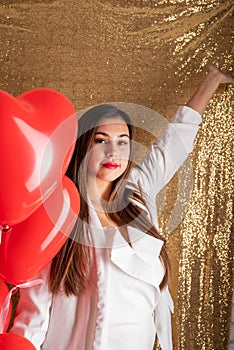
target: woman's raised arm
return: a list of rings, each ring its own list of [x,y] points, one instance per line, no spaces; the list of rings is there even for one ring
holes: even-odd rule
[[[208,72],[205,78],[200,84],[195,92],[188,102],[187,105],[197,111],[201,114],[203,114],[209,102],[213,96],[219,85],[223,83],[233,83],[234,81],[234,76],[229,72],[222,71],[213,65],[208,66]]]
[[[151,147],[144,160],[133,169],[130,177],[129,182],[141,187],[146,195],[154,198],[159,191],[167,184],[186,159],[188,155],[193,149],[193,143],[202,120],[201,116],[204,112],[210,100],[221,83],[230,83],[234,82],[234,77],[229,73],[223,72],[211,64],[208,69],[208,73],[199,85],[196,91],[185,106],[179,107],[175,116],[159,139]]]

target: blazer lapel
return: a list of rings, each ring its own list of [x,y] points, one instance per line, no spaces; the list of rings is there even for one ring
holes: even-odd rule
[[[114,239],[112,251],[111,256],[111,261],[120,268],[127,273],[132,276],[152,285],[160,290],[159,286],[163,278],[164,274],[164,269],[160,260],[159,255],[164,241],[162,241],[143,233],[137,229],[129,226],[128,228],[128,232],[132,246],[131,248],[117,229]]]
[[[164,276],[164,269],[159,257],[162,246],[164,242],[140,231],[128,225],[127,229],[132,247],[128,244],[117,228],[115,228],[115,232],[113,235],[113,240],[111,249],[110,260],[117,266],[125,272],[130,275],[152,285],[159,290],[160,290],[159,286]],[[109,232],[105,232],[95,211],[91,203],[89,203],[90,217],[91,221],[90,225],[91,233],[91,239],[95,248],[97,249],[102,248],[110,248],[108,243],[110,240],[106,237]]]

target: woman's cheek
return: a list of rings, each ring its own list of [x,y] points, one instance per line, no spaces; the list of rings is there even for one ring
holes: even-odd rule
[[[99,163],[100,163],[98,155],[100,154],[97,152],[95,152],[95,149],[92,149],[92,151],[90,151],[88,163],[88,172],[96,175],[98,171],[99,167]]]

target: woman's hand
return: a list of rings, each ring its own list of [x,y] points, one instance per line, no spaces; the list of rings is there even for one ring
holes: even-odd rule
[[[234,81],[234,76],[233,72],[224,71],[220,70],[215,66],[214,65],[210,65],[208,68],[208,75],[209,75],[213,78],[218,80],[219,84],[224,83],[233,83]]]
[[[234,82],[234,78],[233,73],[220,70],[216,67],[213,65],[208,66],[208,70],[207,74],[202,82],[201,82],[196,91],[187,104],[190,107],[197,111],[201,114],[203,114],[209,102],[213,96],[217,89],[220,84],[227,83],[232,83]]]

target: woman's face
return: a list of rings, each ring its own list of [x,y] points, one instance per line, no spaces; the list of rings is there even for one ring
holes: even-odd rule
[[[95,131],[89,156],[88,165],[88,177],[94,177],[98,180],[109,182],[113,181],[123,174],[127,167],[129,161],[130,149],[130,143],[129,130],[127,125],[121,117],[118,116],[113,118],[106,118],[101,121],[96,128]]]

